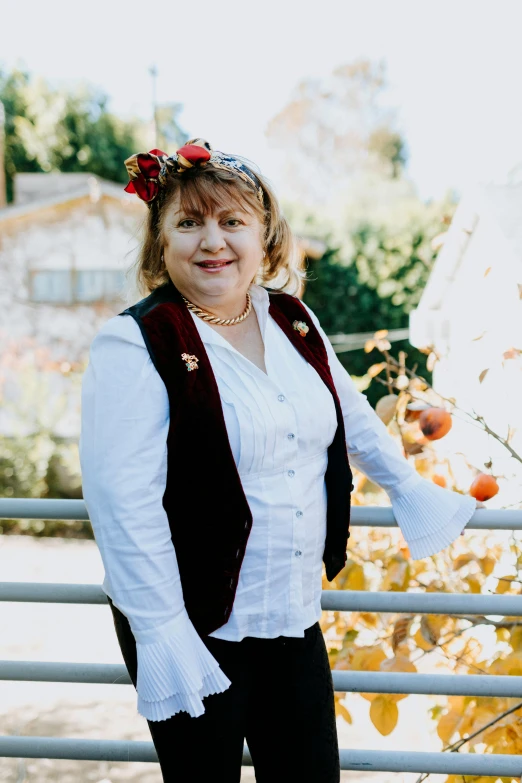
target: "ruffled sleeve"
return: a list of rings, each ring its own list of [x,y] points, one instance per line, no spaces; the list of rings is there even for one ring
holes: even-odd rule
[[[398,490],[388,490],[392,506],[393,512],[413,559],[420,559],[431,555],[450,545],[461,533],[476,510],[476,502],[473,497],[445,489],[417,475],[413,477],[419,481],[410,482],[411,486],[405,485]]]
[[[433,555],[453,542],[463,530],[476,510],[476,502],[474,498],[443,488],[420,476],[403,455],[382,421],[368,402],[367,397],[358,391],[349,374],[340,362],[332,346],[313,311],[305,305],[321,335],[326,346],[331,372],[340,401],[345,425],[347,448],[351,463],[388,493],[396,521],[410,550],[412,558],[417,559]]]
[[[127,618],[136,641],[138,664],[137,694],[139,714],[152,721],[164,720],[182,710],[196,718],[205,711],[202,699],[210,694],[223,692],[231,684],[197,633],[186,611],[175,550],[172,542],[169,522],[162,502],[167,478],[167,438],[169,423],[169,405],[167,391],[150,358],[137,324],[131,316],[115,316],[105,323],[92,342],[88,366],[82,380],[82,415],[79,447],[82,476],[83,495],[105,570],[103,587],[115,605]]]
[[[175,619],[163,627],[136,633],[138,669],[137,682],[138,704],[138,712],[147,719],[154,721],[164,720],[180,711],[186,711],[193,717],[197,717],[206,711],[201,699],[209,695],[225,691],[231,683],[208,650],[197,633],[184,609]]]

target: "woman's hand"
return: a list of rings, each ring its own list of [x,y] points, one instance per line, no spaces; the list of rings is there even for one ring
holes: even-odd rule
[[[483,502],[476,500],[476,507],[479,508],[486,508],[485,504]],[[463,535],[465,531],[465,528],[461,533],[461,535]]]

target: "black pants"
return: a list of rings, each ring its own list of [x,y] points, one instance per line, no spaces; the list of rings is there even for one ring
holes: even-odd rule
[[[209,636],[203,638],[204,643],[232,683],[227,690],[204,698],[205,713],[195,719],[185,712],[180,712],[163,721],[148,721],[149,727],[165,783],[240,783],[243,746],[245,738],[252,757],[257,783],[340,783],[339,753],[335,718],[333,685],[325,643],[320,626],[317,622],[306,630],[304,638],[278,637],[274,639],[247,637],[239,642],[224,640]],[[120,648],[131,679],[136,687],[137,669],[136,644],[127,619],[109,600]]]

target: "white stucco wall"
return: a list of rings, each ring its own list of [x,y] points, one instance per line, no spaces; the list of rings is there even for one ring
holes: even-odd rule
[[[90,343],[102,324],[138,298],[131,290],[122,290],[120,298],[110,302],[62,305],[31,302],[29,295],[29,277],[31,270],[75,268],[79,270],[125,270],[133,263],[138,242],[137,231],[144,212],[125,199],[119,200],[103,197],[92,199],[87,194],[84,198],[2,220],[0,224],[0,338],[3,348],[0,360],[0,433],[6,435],[25,434],[38,427],[38,421],[52,419],[52,426],[57,435],[75,437],[79,432],[79,386],[69,375],[70,368],[78,371],[86,364]],[[48,401],[46,406],[40,406],[35,397],[37,393]],[[61,402],[66,410],[59,415]]]

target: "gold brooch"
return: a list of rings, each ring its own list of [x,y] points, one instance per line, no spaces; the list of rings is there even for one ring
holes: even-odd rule
[[[305,337],[309,330],[309,328],[305,321],[299,321],[295,320],[292,325],[295,330],[297,330],[302,337]]]
[[[198,359],[195,355],[191,355],[184,352],[181,356],[182,360],[186,363],[187,370],[190,371],[198,369]]]

